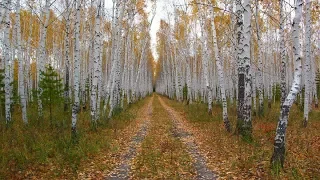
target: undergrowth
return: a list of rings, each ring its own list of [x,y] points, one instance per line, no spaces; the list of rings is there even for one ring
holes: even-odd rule
[[[37,106],[31,104],[28,108],[28,115],[29,123],[27,126],[23,124],[20,113],[19,106],[14,107],[13,120],[10,126],[7,126],[4,121],[0,121],[0,179],[13,179],[31,177],[36,173],[49,173],[48,177],[59,177],[68,175],[76,178],[76,174],[82,162],[98,152],[103,151],[107,152],[113,150],[111,143],[114,132],[127,126],[137,115],[137,110],[145,103],[145,99],[136,103],[132,106],[125,105],[123,111],[118,113],[114,118],[108,120],[104,116],[98,121],[98,125],[96,130],[91,129],[91,122],[90,109],[82,109],[78,116],[77,129],[77,143],[73,142],[71,136],[71,110],[66,112],[58,106],[54,106],[53,113],[53,125],[49,121],[49,113],[45,109],[43,118],[38,118],[37,113]]]

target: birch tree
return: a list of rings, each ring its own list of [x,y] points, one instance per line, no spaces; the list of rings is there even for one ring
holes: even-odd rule
[[[306,127],[308,122],[309,114],[310,101],[311,97],[312,85],[311,63],[311,24],[310,13],[311,9],[310,8],[311,4],[310,0],[306,0],[306,18],[305,33],[306,31],[305,38],[305,57],[304,70],[305,82],[304,101],[304,120],[303,124],[305,128]]]
[[[10,5],[11,1],[12,0],[2,0],[4,1],[0,2],[0,24],[4,22],[2,21],[5,21],[6,15],[7,14],[9,10],[9,6],[7,5]]]
[[[41,20],[40,24],[41,24],[40,34],[39,51],[39,55],[37,65],[37,77],[38,97],[38,113],[41,118],[43,115],[43,111],[42,102],[40,97],[42,93],[42,89],[38,85],[39,82],[42,77],[40,76],[41,72],[45,70],[46,56],[46,45],[47,33],[47,29],[49,24],[49,20],[50,10],[49,11],[50,5],[50,0],[46,0],[45,3],[44,11],[43,11]]]
[[[66,12],[66,27],[65,44],[65,81],[64,94],[65,102],[64,107],[64,111],[68,110],[69,104],[69,85],[70,77],[69,79],[70,73],[69,71],[70,67],[70,60],[69,58],[70,44],[69,40],[70,36],[70,4],[69,0],[66,0],[65,3],[67,9]]]
[[[301,45],[299,41],[300,25],[299,25],[301,20],[302,12],[303,0],[296,0],[295,7],[295,16],[292,25],[292,29],[294,57],[294,68],[295,70],[294,75],[294,79],[290,91],[287,96],[281,108],[280,113],[279,121],[277,126],[275,139],[274,144],[274,149],[271,161],[273,167],[279,167],[279,166],[283,167],[285,158],[285,148],[286,150],[285,144],[286,130],[288,122],[289,113],[293,103],[295,101],[296,97],[299,92],[300,88],[302,72],[301,59]]]
[[[243,3],[244,11],[243,16],[244,20],[243,21],[244,25],[244,29],[243,34],[244,32],[244,37],[243,41],[244,49],[243,55],[245,68],[245,114],[244,121],[242,125],[243,130],[240,134],[245,135],[251,136],[252,130],[251,110],[252,106],[252,90],[251,85],[252,85],[251,64],[250,56],[251,50],[250,46],[251,36],[251,5],[250,0],[244,0],[244,5]]]
[[[262,76],[263,68],[263,62],[261,49],[262,49],[261,41],[260,28],[258,18],[258,9],[259,3],[258,5],[258,0],[256,0],[256,14],[255,18],[256,22],[256,30],[258,45],[257,50],[258,48],[258,73],[258,82],[259,100],[259,116],[263,116],[264,112],[264,103],[263,86],[263,74]]]
[[[231,127],[230,123],[228,119],[227,106],[227,102],[225,92],[225,87],[224,83],[225,81],[224,77],[223,66],[221,62],[220,53],[218,49],[216,33],[216,29],[214,21],[215,16],[214,13],[213,7],[211,5],[210,9],[211,19],[211,27],[213,39],[213,46],[216,63],[219,79],[220,89],[222,101],[223,111],[223,119],[225,127],[228,132],[231,132]]]
[[[72,109],[72,133],[74,138],[76,136],[77,128],[76,130],[77,118],[80,107],[80,100],[79,96],[80,82],[80,18],[81,8],[81,4],[80,0],[75,0],[76,8],[75,21],[74,28],[75,26],[74,49],[74,101]]]
[[[95,32],[94,45],[94,50],[93,55],[94,53],[94,58],[93,62],[94,68],[92,84],[91,97],[91,117],[93,125],[96,126],[97,117],[97,106],[100,106],[100,104],[97,104],[98,89],[98,85],[99,77],[101,71],[99,68],[99,64],[101,59],[100,55],[101,56],[101,30],[100,24],[101,12],[101,6],[102,8],[101,0],[100,0],[98,1],[97,2],[97,9],[95,17],[95,24],[94,28]]]
[[[280,48],[281,66],[280,72],[281,80],[280,84],[281,92],[281,106],[282,106],[285,100],[286,96],[286,62],[285,47],[284,32],[284,28],[285,20],[283,12],[284,8],[284,0],[280,0]]]
[[[251,21],[250,10],[251,12],[249,1],[245,0],[243,4],[240,0],[237,0],[236,3],[237,27],[237,37],[238,45],[237,49],[238,73],[238,109],[237,126],[236,133],[237,133],[245,137],[251,137],[251,128],[252,128],[250,116],[249,109],[251,112],[251,107],[249,103],[249,97],[251,102],[251,97],[249,93],[251,93],[250,82],[248,75],[249,75],[250,67],[250,27]]]
[[[25,94],[24,74],[24,67],[22,53],[21,38],[21,34],[20,15],[20,0],[17,0],[16,3],[16,22],[15,26],[17,37],[16,36],[17,55],[19,62],[19,67],[18,65],[19,70],[18,75],[19,83],[19,90],[20,102],[22,113],[22,119],[25,124],[29,123],[28,122],[27,115],[27,106]]]
[[[110,106],[109,119],[113,115],[115,110],[119,110],[120,104],[120,94],[121,68],[120,59],[122,56],[121,48],[122,40],[121,35],[122,37],[121,30],[121,20],[123,19],[125,7],[127,1],[125,1],[121,3],[121,1],[117,1],[116,10],[117,13],[114,19],[113,34],[114,38],[112,48],[112,67],[110,79],[111,78],[110,84],[111,82],[110,97]]]
[[[201,21],[200,19],[201,27],[201,32],[202,50],[202,70],[204,82],[203,87],[205,87],[207,91],[208,97],[208,112],[211,116],[212,112],[212,100],[211,91],[212,91],[211,87],[209,83],[209,70],[208,54],[207,37],[208,39],[207,32],[205,25],[205,15],[203,14],[200,15]]]
[[[4,44],[3,42],[4,47],[3,52],[4,50],[4,60],[5,76],[4,80],[5,88],[4,86],[5,94],[5,114],[6,122],[7,124],[11,122],[11,99],[10,99],[12,95],[11,82],[11,77],[10,70],[11,66],[10,53],[10,28],[10,24],[9,13],[5,13],[4,16],[3,25],[4,23]],[[9,12],[9,8],[11,4],[11,0],[9,0],[4,3],[6,3],[5,6],[7,8],[5,12]]]

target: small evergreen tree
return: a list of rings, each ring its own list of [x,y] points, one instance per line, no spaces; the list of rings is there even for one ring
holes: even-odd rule
[[[53,105],[58,105],[58,104],[63,102],[63,85],[61,80],[58,74],[54,68],[49,64],[46,68],[44,72],[41,72],[41,77],[42,77],[39,84],[43,91],[40,97],[45,107],[49,108],[50,122],[51,126],[52,124],[52,111]]]

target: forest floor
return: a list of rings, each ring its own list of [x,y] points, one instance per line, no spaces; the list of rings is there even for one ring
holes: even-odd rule
[[[308,127],[306,128],[302,127],[303,113],[295,104],[291,110],[287,132],[286,147],[286,158],[284,168],[280,173],[276,170],[270,168],[270,160],[272,155],[274,138],[279,115],[279,104],[273,104],[271,109],[265,107],[265,114],[263,117],[253,116],[253,141],[246,141],[233,134],[227,133],[224,127],[222,119],[222,108],[220,104],[213,107],[213,115],[207,113],[207,105],[200,103],[195,103],[187,105],[162,97],[163,100],[180,114],[181,120],[187,124],[196,139],[201,151],[205,156],[207,160],[209,168],[217,172],[220,179],[320,179],[320,113],[319,109],[315,109],[310,113]],[[236,122],[236,107],[231,105],[228,109],[229,119],[235,129]]]
[[[285,167],[280,173],[270,168],[270,159],[273,149],[273,141],[279,113],[279,106],[275,103],[271,109],[265,107],[265,113],[263,117],[253,116],[253,141],[247,141],[225,131],[222,120],[222,110],[221,105],[214,105],[212,115],[208,115],[206,105],[201,103],[193,103],[188,105],[174,101],[162,96],[154,94],[146,99],[132,105],[113,119],[109,121],[105,127],[93,132],[89,128],[85,131],[77,145],[59,146],[51,146],[57,150],[44,153],[44,161],[40,161],[38,151],[48,147],[38,147],[37,143],[33,142],[31,149],[28,144],[24,144],[26,150],[23,157],[30,160],[23,166],[17,166],[20,156],[10,154],[9,147],[3,146],[1,153],[14,157],[14,161],[9,161],[8,167],[0,169],[3,174],[0,179],[141,179],[320,179],[320,111],[316,108],[310,115],[310,121],[307,128],[302,128],[302,112],[295,104],[291,112],[287,135],[287,145]],[[234,128],[236,121],[236,107],[233,105],[228,107],[229,118]],[[90,117],[82,113],[80,117],[80,126],[87,127],[83,120]],[[62,142],[59,141],[51,141],[43,137],[43,143],[49,144]],[[14,136],[18,144],[23,144],[25,139]],[[13,140],[2,134],[0,141]],[[24,129],[22,133],[30,133],[34,139],[36,135]],[[16,145],[16,149],[23,148]],[[65,150],[60,152],[61,147]]]

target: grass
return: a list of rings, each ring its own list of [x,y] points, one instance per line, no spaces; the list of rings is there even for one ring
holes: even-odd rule
[[[173,132],[173,123],[169,116],[167,112],[161,105],[158,98],[154,98],[154,106],[152,118],[152,124],[150,128],[149,132],[142,144],[140,152],[137,157],[134,161],[133,175],[133,179],[193,179],[195,173],[192,165],[192,161],[186,150],[186,148],[182,142],[178,138],[174,137]]]
[[[298,106],[294,105],[291,110],[287,132],[286,146],[286,157],[284,170],[278,173],[270,168],[270,161],[273,150],[273,145],[280,107],[278,103],[272,104],[272,108],[268,109],[267,104],[265,104],[265,117],[253,116],[253,141],[249,143],[244,141],[237,136],[226,132],[224,128],[221,115],[222,111],[221,105],[214,105],[213,110],[213,114],[211,117],[207,112],[207,105],[199,103],[195,103],[189,106],[164,98],[167,103],[183,115],[189,122],[195,130],[195,135],[201,144],[201,148],[208,153],[208,158],[212,168],[216,170],[222,178],[233,178],[235,177],[245,179],[251,178],[276,179],[320,179],[320,135],[319,131],[320,125],[320,111],[315,109],[310,113],[308,128],[302,128],[303,115]],[[236,105],[229,105],[228,109],[229,119],[231,122],[234,130],[236,122]]]
[[[124,110],[119,114],[110,120],[100,120],[97,129],[93,130],[91,126],[90,108],[85,111],[81,111],[78,117],[77,127],[78,131],[78,142],[74,143],[71,139],[71,112],[63,112],[59,106],[55,106],[53,113],[54,121],[53,125],[50,124],[47,111],[45,110],[43,119],[37,119],[37,107],[32,105],[28,107],[28,115],[29,123],[26,127],[22,122],[19,107],[15,107],[13,115],[13,121],[11,125],[7,126],[4,121],[0,121],[0,179],[21,179],[34,177],[43,178],[55,178],[57,179],[70,177],[75,178],[80,170],[87,165],[86,162],[89,161],[100,152],[104,152],[105,154],[112,153],[119,150],[119,145],[113,142],[117,139],[118,132],[128,126],[136,117],[140,108],[144,105],[147,100],[143,100],[136,103],[132,106],[125,105]],[[112,161],[108,166],[113,166]]]

